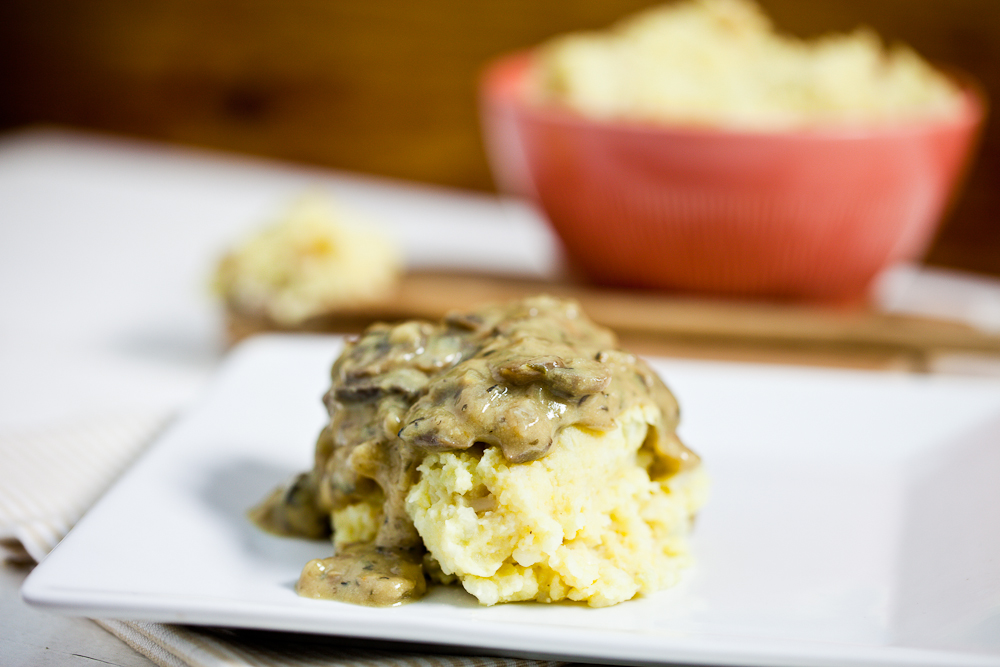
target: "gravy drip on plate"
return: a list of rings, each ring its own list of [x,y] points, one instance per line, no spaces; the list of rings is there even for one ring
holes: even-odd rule
[[[277,517],[281,523],[268,529],[289,534],[302,524],[307,536],[316,536],[314,518],[375,497],[382,498],[381,524],[371,545],[347,545],[334,558],[308,564],[297,587],[302,595],[379,605],[393,605],[419,596],[425,588],[418,558],[409,561],[414,567],[401,568],[399,554],[419,553],[424,546],[404,508],[405,497],[416,479],[418,466],[427,452],[495,446],[510,463],[526,463],[545,456],[563,428],[575,425],[599,431],[611,430],[618,415],[640,402],[655,403],[660,415],[643,444],[654,454],[650,475],[657,479],[696,466],[699,458],[682,444],[675,434],[679,413],[676,399],[643,360],[618,349],[614,333],[587,320],[575,302],[546,297],[536,297],[465,313],[450,313],[441,324],[411,321],[396,325],[375,324],[348,346],[332,368],[332,387],[324,399],[331,418],[317,441],[314,469],[296,482],[297,492],[277,493],[253,512],[259,517]],[[372,586],[371,572],[391,578],[413,576],[412,586]]]
[[[297,592],[304,597],[331,599],[368,606],[389,606],[420,598],[427,588],[422,566],[422,555],[418,549],[395,549],[366,544],[353,544],[342,547],[334,557],[312,560],[305,566],[297,586]]]

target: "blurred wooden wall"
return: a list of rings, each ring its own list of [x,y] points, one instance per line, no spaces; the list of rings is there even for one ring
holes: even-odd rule
[[[648,0],[426,0],[419,2],[392,0],[4,0],[0,5],[0,129],[48,121],[468,188],[490,189],[492,185],[479,137],[475,97],[476,74],[488,59],[506,51],[526,47],[562,31],[606,26],[620,16],[651,4]],[[905,40],[931,59],[961,67],[978,77],[994,100],[1000,99],[1000,2],[993,0],[766,0],[762,2],[782,28],[805,36],[868,23],[888,38]],[[991,122],[967,189],[930,253],[931,263],[1000,274],[1000,124]]]

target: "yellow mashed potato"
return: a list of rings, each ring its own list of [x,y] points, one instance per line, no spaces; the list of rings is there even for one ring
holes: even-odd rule
[[[962,101],[956,86],[908,47],[899,43],[885,49],[878,35],[868,28],[806,40],[777,32],[764,12],[751,0],[686,0],[647,10],[603,32],[574,33],[554,39],[541,47],[531,89],[542,102],[565,105],[591,117],[755,129],[778,129],[822,124],[883,122],[914,117],[939,117],[957,112]]]
[[[656,408],[648,404],[629,409],[615,429],[603,433],[573,426],[563,430],[549,455],[529,463],[511,464],[496,447],[428,454],[419,468],[420,477],[407,495],[406,508],[435,566],[426,568],[431,576],[445,583],[455,578],[483,604],[530,600],[551,602],[568,599],[598,607],[611,605],[676,584],[681,569],[689,564],[687,537],[694,514],[706,499],[707,481],[701,467],[663,479],[650,479],[651,453],[642,448]],[[337,543],[369,540],[376,532],[379,509],[378,503],[360,503],[332,514]]]
[[[338,308],[358,305],[381,298],[395,286],[401,267],[399,252],[389,240],[372,229],[371,223],[359,214],[318,194],[301,197],[270,226],[243,242],[220,262],[215,275],[215,287],[230,307],[241,313],[266,317],[279,324],[291,326]]]
[[[372,325],[359,338],[349,341],[331,369],[331,387],[324,399],[331,418],[317,439],[313,468],[251,510],[251,517],[263,528],[282,535],[334,536],[334,554],[306,563],[295,589],[301,596],[373,606],[391,606],[420,599],[428,582],[459,583],[484,605],[530,600],[548,603],[567,600],[602,608],[674,585],[690,559],[687,540],[696,513],[705,500],[707,485],[700,458],[676,434],[681,412],[675,396],[644,360],[619,348],[614,333],[590,321],[575,302],[542,295],[449,314],[438,323],[416,321]]]

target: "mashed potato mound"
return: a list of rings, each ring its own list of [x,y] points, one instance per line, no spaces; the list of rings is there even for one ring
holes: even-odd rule
[[[220,263],[215,276],[215,287],[233,309],[241,313],[266,317],[281,325],[292,326],[337,308],[357,305],[381,298],[394,287],[401,269],[399,253],[390,241],[371,229],[371,224],[356,213],[318,194],[302,197],[277,221],[230,252]]]
[[[406,507],[428,551],[444,575],[453,575],[483,604],[528,600],[551,602],[566,599],[585,602],[594,607],[607,606],[676,584],[680,569],[689,562],[686,538],[694,513],[704,500],[706,482],[700,468],[665,480],[651,480],[645,466],[652,458],[642,447],[655,407],[642,405],[623,415],[617,428],[604,433],[573,427],[563,430],[550,455],[527,464],[510,464],[497,448],[428,454],[420,467],[420,478],[407,496]]]
[[[593,117],[763,130],[832,124],[883,122],[915,117],[940,117],[955,113],[960,107],[959,88],[904,44],[884,48],[878,34],[867,28],[806,41],[775,31],[767,15],[751,0],[685,0],[647,10],[603,32],[575,33],[559,37],[540,48],[532,89],[540,101],[565,105]]]
[[[390,606],[414,600],[424,593],[427,579],[446,584],[457,581],[484,605],[527,600],[584,602],[593,607],[608,606],[674,585],[690,559],[686,539],[707,491],[701,460],[678,436],[679,405],[669,389],[645,360],[618,348],[616,335],[586,318],[575,302],[542,295],[450,314],[438,324],[417,321],[374,325],[348,344],[331,369],[331,388],[324,397],[331,419],[317,439],[314,467],[285,490],[274,493],[252,513],[266,530],[305,526],[311,535],[332,522],[335,554],[306,564],[296,588],[301,595],[375,606]]]

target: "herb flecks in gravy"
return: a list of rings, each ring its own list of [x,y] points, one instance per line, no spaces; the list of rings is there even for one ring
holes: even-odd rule
[[[329,519],[329,513],[322,509],[316,499],[316,476],[311,472],[298,475],[289,486],[276,489],[257,506],[250,510],[249,516],[260,527],[275,534],[285,536],[296,536],[317,539],[328,537],[332,532]]]
[[[427,588],[421,562],[423,556],[418,549],[395,549],[366,544],[345,545],[333,557],[313,560],[306,564],[296,588],[297,592],[304,597],[331,599],[368,606],[387,606],[420,598]]]
[[[325,515],[379,495],[382,501],[381,520],[372,544],[343,546],[333,558],[309,562],[297,587],[301,594],[364,604],[391,605],[417,598],[426,587],[418,556],[424,545],[405,509],[405,497],[416,480],[418,466],[429,451],[469,449],[474,446],[499,448],[509,463],[526,463],[545,456],[563,429],[573,424],[597,431],[611,430],[619,414],[642,401],[659,407],[659,421],[651,425],[645,446],[651,451],[655,473],[661,476],[696,467],[699,458],[682,444],[675,434],[679,413],[675,398],[643,360],[618,349],[614,334],[586,319],[575,302],[547,297],[536,297],[465,313],[450,314],[440,324],[412,321],[396,325],[376,324],[348,345],[332,368],[332,387],[324,398],[331,420],[317,441],[314,469],[287,492],[277,493],[254,512],[254,518],[273,531],[287,533],[305,525],[300,534],[316,537],[314,515]],[[279,527],[267,524],[275,517]]]

